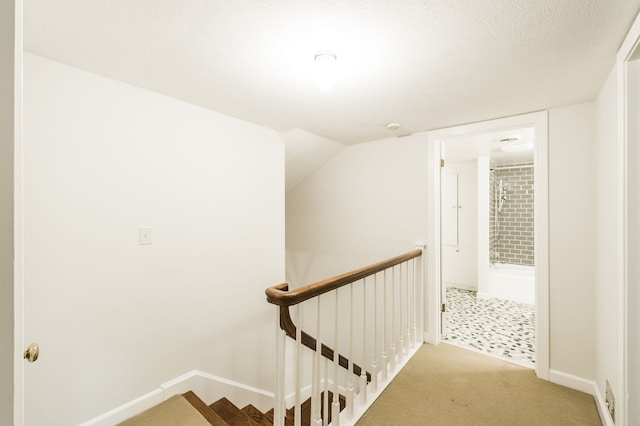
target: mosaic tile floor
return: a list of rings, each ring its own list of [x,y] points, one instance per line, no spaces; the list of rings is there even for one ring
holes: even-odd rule
[[[449,317],[447,328],[447,335],[443,340],[450,343],[500,357],[525,366],[533,368],[535,360],[534,351],[535,323],[534,306],[498,299],[477,299],[475,291],[464,290],[455,288],[447,288],[447,310]]]

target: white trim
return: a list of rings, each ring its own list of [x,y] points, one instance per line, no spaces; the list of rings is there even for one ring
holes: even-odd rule
[[[237,405],[243,407],[248,404],[252,404],[262,412],[274,407],[274,393],[237,382],[208,373],[196,370],[196,376],[200,379],[190,389],[180,390],[181,393],[192,390],[204,400],[213,402],[223,396],[225,396]],[[165,392],[169,391],[173,392],[170,396],[178,392],[176,385],[171,385],[171,390],[166,389]]]
[[[627,129],[627,73],[626,64],[640,44],[640,14],[635,20],[625,38],[618,52],[616,61],[618,84],[618,203],[618,227],[617,231],[619,256],[618,263],[618,325],[622,335],[618,352],[618,375],[619,385],[622,390],[622,397],[617,399],[616,408],[618,424],[624,426],[628,424],[628,400],[629,396],[628,371],[628,314],[629,310],[627,294],[628,290],[628,257],[627,238],[628,234],[627,179],[628,144]]]
[[[160,385],[155,389],[137,398],[83,423],[79,426],[107,426],[119,423],[148,409],[177,394],[181,394],[191,390],[195,393],[204,401],[209,404],[224,396],[231,400],[234,404],[242,407],[248,404],[252,404],[261,411],[265,411],[273,407],[274,398],[273,393],[249,386],[208,373],[197,370],[193,370]]]
[[[24,213],[23,204],[23,66],[23,0],[14,0],[15,15],[14,90],[14,284],[14,358],[13,411],[14,425],[24,425],[25,411],[24,403],[25,397],[24,369],[25,363],[22,354],[25,347],[24,339],[24,282],[23,217]]]
[[[610,426],[615,426],[608,412],[605,401],[595,381],[586,379],[576,376],[555,370],[549,370],[549,381],[556,384],[585,393],[593,396],[598,410],[599,415],[603,425]]]
[[[640,43],[640,14],[635,19],[622,44],[617,54],[617,62],[626,62],[630,60],[631,56]]]
[[[618,380],[619,386],[622,391],[622,398],[618,398],[616,409],[619,425],[624,426],[628,424],[628,417],[627,402],[628,396],[627,371],[627,313],[626,309],[627,293],[627,246],[626,242],[627,228],[626,208],[627,202],[627,185],[626,172],[627,150],[626,124],[627,84],[626,61],[616,61],[618,84],[618,128],[617,155],[618,167],[617,186],[618,190],[617,199],[617,211],[618,215],[617,226],[617,240],[619,256],[617,260],[618,276],[617,288],[618,296],[617,304],[618,308],[618,328],[621,334],[620,344],[617,349],[618,367]]]
[[[556,384],[588,394],[594,395],[594,390],[597,389],[595,381],[586,379],[573,375],[552,369],[549,372],[549,382]]]
[[[548,380],[550,364],[549,331],[549,249],[548,182],[548,115],[546,111],[544,111],[431,131],[427,133],[428,149],[428,210],[434,214],[428,224],[429,246],[434,248],[428,258],[427,295],[427,310],[425,342],[438,345],[441,341],[440,330],[440,249],[440,183],[439,163],[440,159],[440,143],[446,138],[467,134],[491,132],[503,129],[530,126],[534,127],[535,137],[534,153],[535,157],[535,176],[534,181],[536,196],[534,218],[535,223],[536,305],[536,373],[539,378]]]
[[[425,342],[430,344],[437,345],[441,343],[440,322],[440,291],[439,284],[441,279],[440,227],[440,177],[440,145],[437,140],[437,136],[428,131],[427,137],[428,149],[427,174],[427,183],[429,190],[429,194],[427,198],[428,209],[433,215],[433,219],[428,221],[427,230],[428,235],[427,246],[432,248],[427,252],[425,290],[425,322],[424,326]]]

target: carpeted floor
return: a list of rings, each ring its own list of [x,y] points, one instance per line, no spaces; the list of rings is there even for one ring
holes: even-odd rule
[[[538,379],[532,370],[511,363],[444,343],[438,346],[424,345],[408,363],[373,405],[358,422],[356,426],[469,425],[513,426],[524,425],[558,426],[577,425],[582,426],[601,425],[594,399],[589,395]]]
[[[179,425],[186,426],[210,426],[210,423],[181,395],[175,395],[162,403],[130,419],[119,424],[118,426],[175,426]]]

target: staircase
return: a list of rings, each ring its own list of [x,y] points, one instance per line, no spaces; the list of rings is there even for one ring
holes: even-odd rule
[[[423,288],[423,246],[417,249],[335,277],[292,289],[285,283],[270,287],[266,291],[267,301],[276,307],[277,322],[274,397],[275,408],[265,413],[250,405],[240,409],[224,397],[209,406],[192,392],[172,397],[155,407],[121,424],[125,426],[172,426],[176,425],[191,426],[275,425],[282,426],[330,424],[331,413],[341,419],[334,419],[334,424],[339,424],[342,417],[339,413],[346,408],[345,423],[354,425],[416,350],[422,334],[421,328]],[[297,402],[294,408],[286,409],[285,384],[287,377],[295,382],[292,398]],[[302,397],[301,377],[309,377],[311,398],[301,404]],[[347,396],[339,395],[338,401],[334,401],[329,386],[338,394],[342,388]],[[308,311],[305,326],[313,335],[297,327]],[[302,354],[312,350],[312,362],[304,361]],[[140,417],[156,408],[160,408],[145,419]],[[331,347],[315,338],[324,334],[323,338]],[[170,402],[177,403],[178,409],[168,406]],[[184,420],[193,417],[193,421]]]
[[[273,426],[274,409],[272,409],[264,413],[252,405],[248,405],[241,409],[224,397],[207,406],[194,392],[190,391],[172,398],[183,397],[193,409],[200,413],[204,420],[192,423],[196,426],[207,424],[218,426]],[[166,410],[161,409],[168,400],[120,424],[122,426],[140,426],[144,425],[165,426],[193,426],[181,418],[180,413],[174,412],[170,419],[166,414]],[[311,400],[307,399],[301,406],[301,426],[311,426]],[[295,417],[293,408],[286,411],[285,426],[291,426],[295,425]],[[344,396],[340,395],[340,411],[344,409],[346,403]],[[328,410],[329,416],[328,422],[331,423],[331,410]],[[334,397],[329,391],[329,402]]]
[[[273,420],[274,410],[272,409],[264,413],[252,405],[248,405],[241,409],[224,397],[211,404],[207,407],[193,392],[187,392],[184,396],[213,425],[227,426],[273,426]],[[311,426],[311,399],[307,399],[302,405],[301,410],[302,415],[301,422],[302,426]],[[294,425],[295,416],[293,409],[288,409],[286,416],[285,425],[290,426]],[[345,396],[339,395],[341,412],[345,406]],[[205,413],[214,413],[216,418],[214,423],[211,416],[208,417]],[[328,422],[331,423],[331,410],[328,410],[329,414]],[[329,402],[333,397],[332,392],[329,392]]]

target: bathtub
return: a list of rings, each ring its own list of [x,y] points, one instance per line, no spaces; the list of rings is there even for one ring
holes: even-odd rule
[[[488,286],[488,292],[482,296],[510,300],[519,303],[535,305],[535,270],[533,266],[514,265],[497,263],[491,265],[489,269]]]

